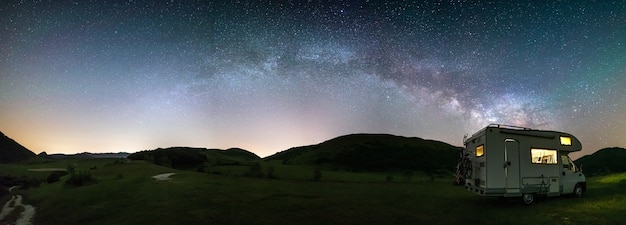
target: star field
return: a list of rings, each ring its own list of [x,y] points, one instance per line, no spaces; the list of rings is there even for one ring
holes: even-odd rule
[[[174,146],[217,148],[240,147],[264,156],[296,146],[314,144],[341,135],[353,133],[386,133],[440,140],[460,147],[464,134],[470,134],[491,123],[497,123],[570,132],[582,140],[584,150],[575,157],[606,147],[626,147],[626,3],[619,1],[502,2],[480,1],[226,1],[130,1],[106,2],[0,1],[0,130],[35,152],[57,153],[134,151]]]

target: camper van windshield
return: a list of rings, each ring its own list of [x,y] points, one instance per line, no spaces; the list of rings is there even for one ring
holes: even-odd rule
[[[576,172],[576,168],[575,165],[567,155],[562,155],[561,157],[563,166],[565,170],[566,169],[573,171],[571,172]]]
[[[544,149],[540,149],[532,148],[531,151],[531,155],[532,163],[535,164],[557,164],[557,152],[556,150]]]

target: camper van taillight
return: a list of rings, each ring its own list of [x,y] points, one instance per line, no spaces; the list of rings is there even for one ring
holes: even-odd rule
[[[572,145],[571,141],[571,137],[565,136],[561,136],[560,139],[561,145],[567,146],[571,146]]]

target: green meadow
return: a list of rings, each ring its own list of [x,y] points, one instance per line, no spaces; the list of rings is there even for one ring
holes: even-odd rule
[[[65,159],[52,161],[0,165],[1,174],[24,175],[44,178],[50,173],[27,170],[39,168],[66,168],[70,163],[78,170],[89,170],[97,182],[85,186],[75,187],[65,187],[64,182],[69,176],[64,176],[57,182],[17,191],[24,195],[25,203],[37,206],[34,224],[269,224],[496,224],[623,224],[626,219],[626,173],[616,174],[588,179],[588,190],[582,199],[565,196],[541,199],[529,206],[515,200],[481,197],[467,191],[461,186],[453,186],[453,176],[446,174],[435,175],[416,172],[381,173],[349,172],[334,169],[300,165],[282,165],[279,161],[260,162],[262,173],[271,173],[275,179],[243,176],[250,168],[246,166],[219,166],[206,168],[203,173],[186,170],[177,170],[141,161],[125,162],[117,159]],[[163,173],[177,173],[169,180],[158,181],[151,177]],[[316,169],[319,173],[318,181],[314,180]],[[0,203],[4,204],[9,197],[5,196]]]

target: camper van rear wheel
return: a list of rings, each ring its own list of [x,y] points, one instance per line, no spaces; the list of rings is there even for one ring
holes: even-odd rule
[[[581,184],[576,184],[574,188],[574,189],[573,193],[575,197],[579,198],[583,196],[583,189]]]
[[[529,205],[533,203],[534,199],[534,194],[532,193],[525,193],[522,195],[522,199],[525,204]]]

